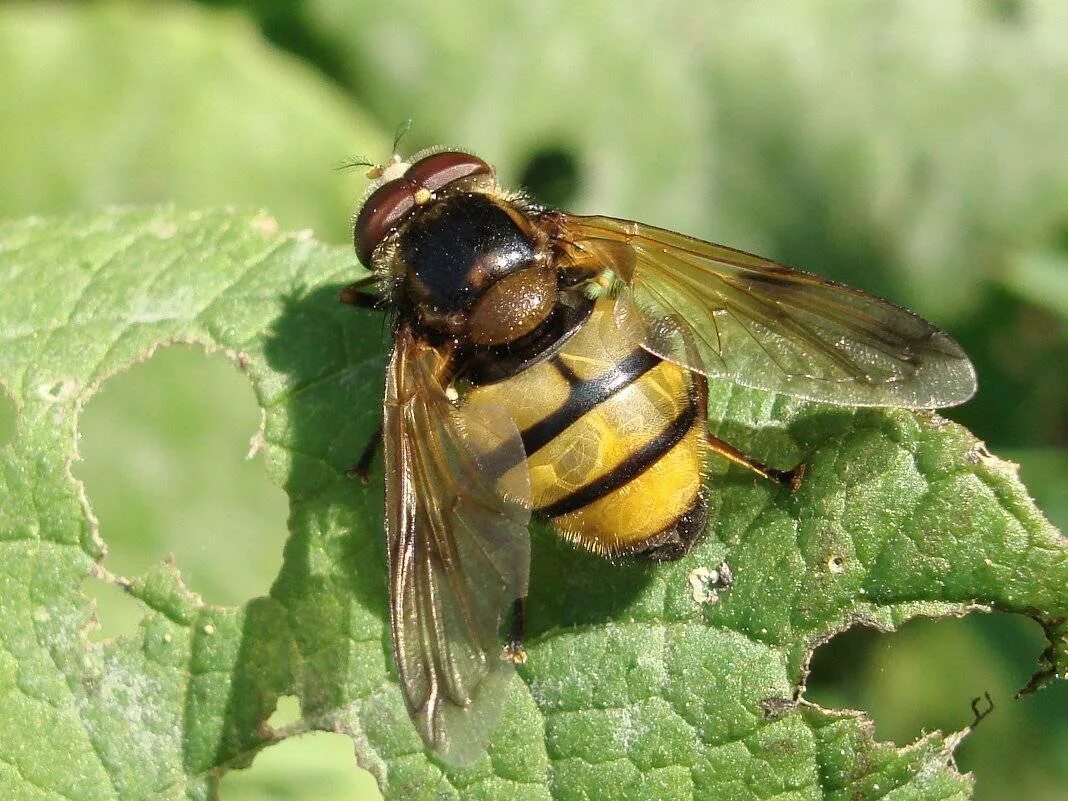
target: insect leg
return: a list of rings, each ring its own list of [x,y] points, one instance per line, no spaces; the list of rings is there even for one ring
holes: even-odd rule
[[[371,309],[376,309],[381,306],[382,298],[378,292],[366,290],[378,284],[378,276],[371,275],[344,287],[339,294],[339,300],[343,303],[360,308]]]
[[[516,664],[526,663],[527,655],[522,641],[525,624],[525,618],[526,596],[515,599],[513,604],[512,615],[512,625],[508,640],[501,653],[501,659]]]
[[[714,452],[733,462],[749,469],[764,477],[796,491],[800,485],[804,473],[805,465],[801,463],[791,470],[780,470],[764,464],[748,456],[738,449],[726,442],[708,434],[707,439],[710,448]]]
[[[372,462],[382,441],[383,429],[383,422],[379,423],[366,444],[357,463],[346,471],[347,476],[359,479],[363,483],[367,485],[370,481],[370,470]]]
[[[803,463],[788,471],[780,470],[766,465],[748,456],[730,444],[706,432],[706,439],[710,449],[731,461],[749,469],[764,477],[796,491],[800,485],[805,467]],[[680,317],[674,316],[669,318],[675,325],[683,340],[692,363],[700,363],[699,352],[687,325]],[[706,410],[707,396],[707,380],[702,374],[693,372],[694,386],[701,395],[701,408]]]
[[[726,442],[706,431],[706,439],[711,450],[741,466],[795,491],[801,486],[801,478],[804,474],[804,463],[791,470],[781,470],[765,465],[753,458],[744,454],[730,443]],[[692,364],[701,364],[701,357],[685,320],[677,316],[665,318],[672,321],[686,346],[687,353]],[[694,390],[701,393],[701,409],[707,409],[708,397],[708,380],[699,373],[692,373]]]

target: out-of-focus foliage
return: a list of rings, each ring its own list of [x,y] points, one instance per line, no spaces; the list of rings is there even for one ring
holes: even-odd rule
[[[1063,488],[1068,475],[1066,225],[1068,158],[1061,143],[1068,119],[1068,7],[1056,0],[948,0],[944,2],[678,2],[641,8],[605,3],[460,4],[257,0],[207,14],[178,3],[66,6],[30,3],[0,10],[0,214],[10,216],[164,199],[190,207],[227,203],[270,208],[287,227],[310,225],[326,241],[339,241],[362,180],[329,169],[355,152],[383,159],[390,131],[409,116],[416,122],[404,148],[446,141],[470,147],[500,166],[503,174],[573,208],[634,216],[786,260],[905,302],[957,334],[978,365],[981,394],[952,416],[1021,461],[1023,479],[1056,524],[1068,526]],[[1018,704],[1034,728],[986,740],[982,726],[964,746],[965,766],[978,769],[977,798],[1056,798],[1068,781],[1063,759],[1068,697],[1061,686]],[[145,439],[196,462],[188,441],[222,441],[248,427],[249,399],[235,389],[232,417],[219,401],[210,420],[184,420],[167,439],[118,410],[108,416],[116,444]],[[108,475],[123,462],[121,454],[76,465],[101,510],[103,539],[145,563],[166,553],[123,521],[123,495],[107,499]],[[971,630],[945,646],[969,654],[960,664],[1002,664],[1017,636]],[[947,670],[915,677],[927,687],[960,690],[961,675]],[[838,697],[857,698],[847,688],[875,684],[858,657],[860,676],[840,675]],[[251,573],[242,584],[266,587],[274,575],[251,561],[227,567]],[[144,393],[133,387],[116,387],[115,403]],[[171,383],[193,380],[195,373],[174,372]],[[257,40],[256,22],[275,47]]]
[[[30,3],[5,7],[0,14],[0,106],[5,110],[0,132],[0,217],[52,213],[111,204],[169,202],[188,207],[228,205],[269,209],[289,228],[312,227],[335,241],[345,238],[345,215],[362,183],[333,169],[357,149],[388,144],[357,106],[331,89],[311,67],[297,63],[262,42],[250,21],[237,13],[206,14],[195,6],[115,3],[72,5]]]
[[[584,176],[576,207],[638,216],[796,260],[822,272],[853,276],[858,268],[873,271],[869,284],[951,323],[974,308],[983,282],[998,274],[1006,256],[1062,233],[1068,201],[1068,166],[1061,135],[1068,118],[1068,59],[1061,34],[1068,28],[1068,7],[1059,2],[880,2],[664,3],[623,12],[612,2],[583,3],[564,16],[554,4],[506,3],[480,14],[457,12],[457,5],[401,0],[376,13],[370,4],[357,13],[343,0],[309,0],[307,14],[345,59],[345,75],[382,119],[416,117],[422,139],[448,134],[493,158],[514,176],[537,147],[564,146],[580,161]],[[511,30],[525,31],[524,47],[516,48]]]

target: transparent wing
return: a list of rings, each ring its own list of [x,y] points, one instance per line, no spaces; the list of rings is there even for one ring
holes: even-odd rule
[[[639,223],[599,216],[583,217],[552,212],[544,217],[561,256],[581,269],[610,268],[629,288],[617,303],[617,315],[630,326],[641,324],[647,331],[643,345],[656,354],[710,376],[724,378],[741,385],[841,405],[934,408],[960,404],[975,394],[975,371],[962,349],[951,337],[914,313],[861,291],[747,253]]]
[[[506,480],[488,470],[478,454],[492,451],[505,454],[509,464],[523,464],[522,445],[514,421],[498,406],[457,409],[448,399],[440,382],[442,358],[403,329],[398,335],[387,375],[384,438],[391,625],[395,658],[409,714],[430,749],[453,764],[468,764],[482,753],[501,712],[513,664],[501,660],[500,624],[516,598],[526,595],[529,572],[529,487],[525,469],[510,469]]]

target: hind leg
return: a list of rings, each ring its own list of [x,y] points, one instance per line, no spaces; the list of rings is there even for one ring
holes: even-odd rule
[[[703,535],[707,521],[707,486],[702,486],[691,508],[673,524],[628,553],[637,557],[654,561],[671,561],[683,558]],[[707,440],[709,449],[735,463],[750,469],[765,478],[774,481],[795,491],[799,488],[805,469],[804,462],[789,470],[781,470],[766,465],[748,456],[733,446],[709,434]]]
[[[708,434],[707,439],[709,449],[714,452],[733,462],[753,471],[765,478],[772,480],[795,491],[799,488],[805,469],[804,462],[789,470],[780,470],[766,465],[748,456],[738,449],[726,442]]]

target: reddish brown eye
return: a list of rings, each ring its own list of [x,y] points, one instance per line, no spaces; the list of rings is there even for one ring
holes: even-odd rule
[[[416,204],[416,192],[422,190],[434,194],[452,182],[480,174],[492,174],[492,170],[486,162],[470,154],[448,151],[430,155],[413,164],[403,176],[383,184],[368,197],[358,215],[353,231],[355,249],[360,260],[366,266],[370,266],[372,254],[379,243],[397,226]]]
[[[366,266],[370,266],[373,251],[415,204],[412,187],[406,176],[385,183],[371,194],[360,209],[354,228],[354,245],[360,261]]]
[[[466,153],[447,151],[432,154],[415,163],[404,176],[415,186],[423,188],[434,194],[449,183],[478,174],[492,174],[492,170],[488,164],[477,157]]]

